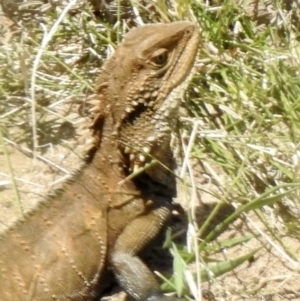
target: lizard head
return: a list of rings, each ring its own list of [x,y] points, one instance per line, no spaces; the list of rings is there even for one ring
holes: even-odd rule
[[[165,155],[170,145],[171,133],[178,116],[178,110],[186,83],[194,63],[199,43],[199,29],[197,25],[191,22],[183,21],[166,24],[153,24],[135,28],[128,33],[113,55],[103,66],[98,83],[98,94],[102,95],[101,112],[106,111],[113,125],[113,136],[119,140],[119,147],[122,153],[127,159],[129,172],[133,172],[154,158],[166,165]]]

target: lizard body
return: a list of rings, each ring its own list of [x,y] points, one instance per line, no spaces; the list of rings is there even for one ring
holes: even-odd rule
[[[198,27],[192,22],[174,22],[176,23],[147,25],[130,31],[111,57],[103,65],[92,101],[94,118],[90,127],[94,140],[92,146],[87,154],[86,162],[61,189],[41,203],[0,236],[0,297],[2,301],[91,301],[100,296],[103,290],[108,284],[111,271],[124,289],[137,300],[161,300],[165,299],[154,276],[137,255],[156,236],[165,224],[171,212],[172,198],[175,194],[172,155],[170,149],[171,132],[177,116],[185,82],[194,63],[199,41]],[[158,162],[132,179],[126,179],[130,174],[151,161],[154,157]]]

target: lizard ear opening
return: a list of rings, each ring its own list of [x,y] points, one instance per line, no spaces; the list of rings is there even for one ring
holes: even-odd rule
[[[145,103],[138,103],[138,105],[133,107],[133,110],[126,116],[124,120],[124,124],[129,123],[129,124],[133,124],[135,121],[136,120],[147,110],[147,105],[146,107]]]

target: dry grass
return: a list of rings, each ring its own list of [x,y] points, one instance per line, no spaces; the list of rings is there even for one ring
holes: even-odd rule
[[[30,6],[30,23],[26,20],[28,13],[21,12],[12,18],[18,18],[18,25],[13,23],[0,43],[0,153],[7,168],[0,169],[0,196],[13,189],[15,202],[11,209],[20,212],[28,192],[38,187],[38,195],[49,189],[49,177],[40,178],[40,172],[28,178],[24,177],[19,165],[14,164],[15,148],[26,154],[29,160],[41,161],[62,179],[70,172],[70,164],[83,153],[77,147],[78,129],[81,118],[79,111],[87,95],[91,90],[101,64],[126,32],[137,23],[163,22],[185,19],[197,21],[202,29],[202,44],[196,66],[197,72],[186,95],[187,116],[181,118],[181,132],[185,155],[180,173],[184,179],[179,200],[189,208],[188,246],[173,245],[175,276],[165,288],[173,287],[179,295],[189,295],[200,301],[201,282],[208,282],[203,286],[213,289],[218,300],[263,300],[269,295],[269,300],[300,300],[296,279],[300,276],[297,238],[299,234],[299,150],[300,132],[299,37],[297,25],[298,6],[261,1],[259,14],[255,13],[255,5],[230,0],[208,4],[198,1],[162,1],[145,1],[128,3],[124,13],[117,7],[110,16],[97,18],[89,5],[80,3],[53,8],[39,4]],[[259,269],[263,267],[272,271],[272,266],[258,260],[268,253],[288,267],[288,272],[283,269],[260,278]],[[257,265],[257,277],[252,270],[247,271],[246,265]],[[241,274],[242,282],[233,280]],[[227,273],[241,265],[237,272]],[[294,283],[287,283],[294,276]]]

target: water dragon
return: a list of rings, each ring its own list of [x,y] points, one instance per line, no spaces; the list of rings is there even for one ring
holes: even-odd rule
[[[139,301],[175,300],[175,297],[165,297],[161,291],[157,279],[139,257],[139,253],[156,237],[168,220],[172,207],[172,199],[176,193],[174,177],[174,162],[170,146],[171,134],[178,116],[178,111],[185,87],[195,60],[199,42],[199,29],[196,24],[186,21],[167,24],[154,24],[138,27],[129,32],[111,57],[104,63],[95,87],[95,92],[90,101],[93,120],[89,127],[93,138],[93,142],[87,153],[84,164],[62,187],[39,204],[0,236],[0,301],[91,301],[99,297],[108,283],[111,273],[129,295]],[[135,177],[129,176],[134,172],[138,172]]]

